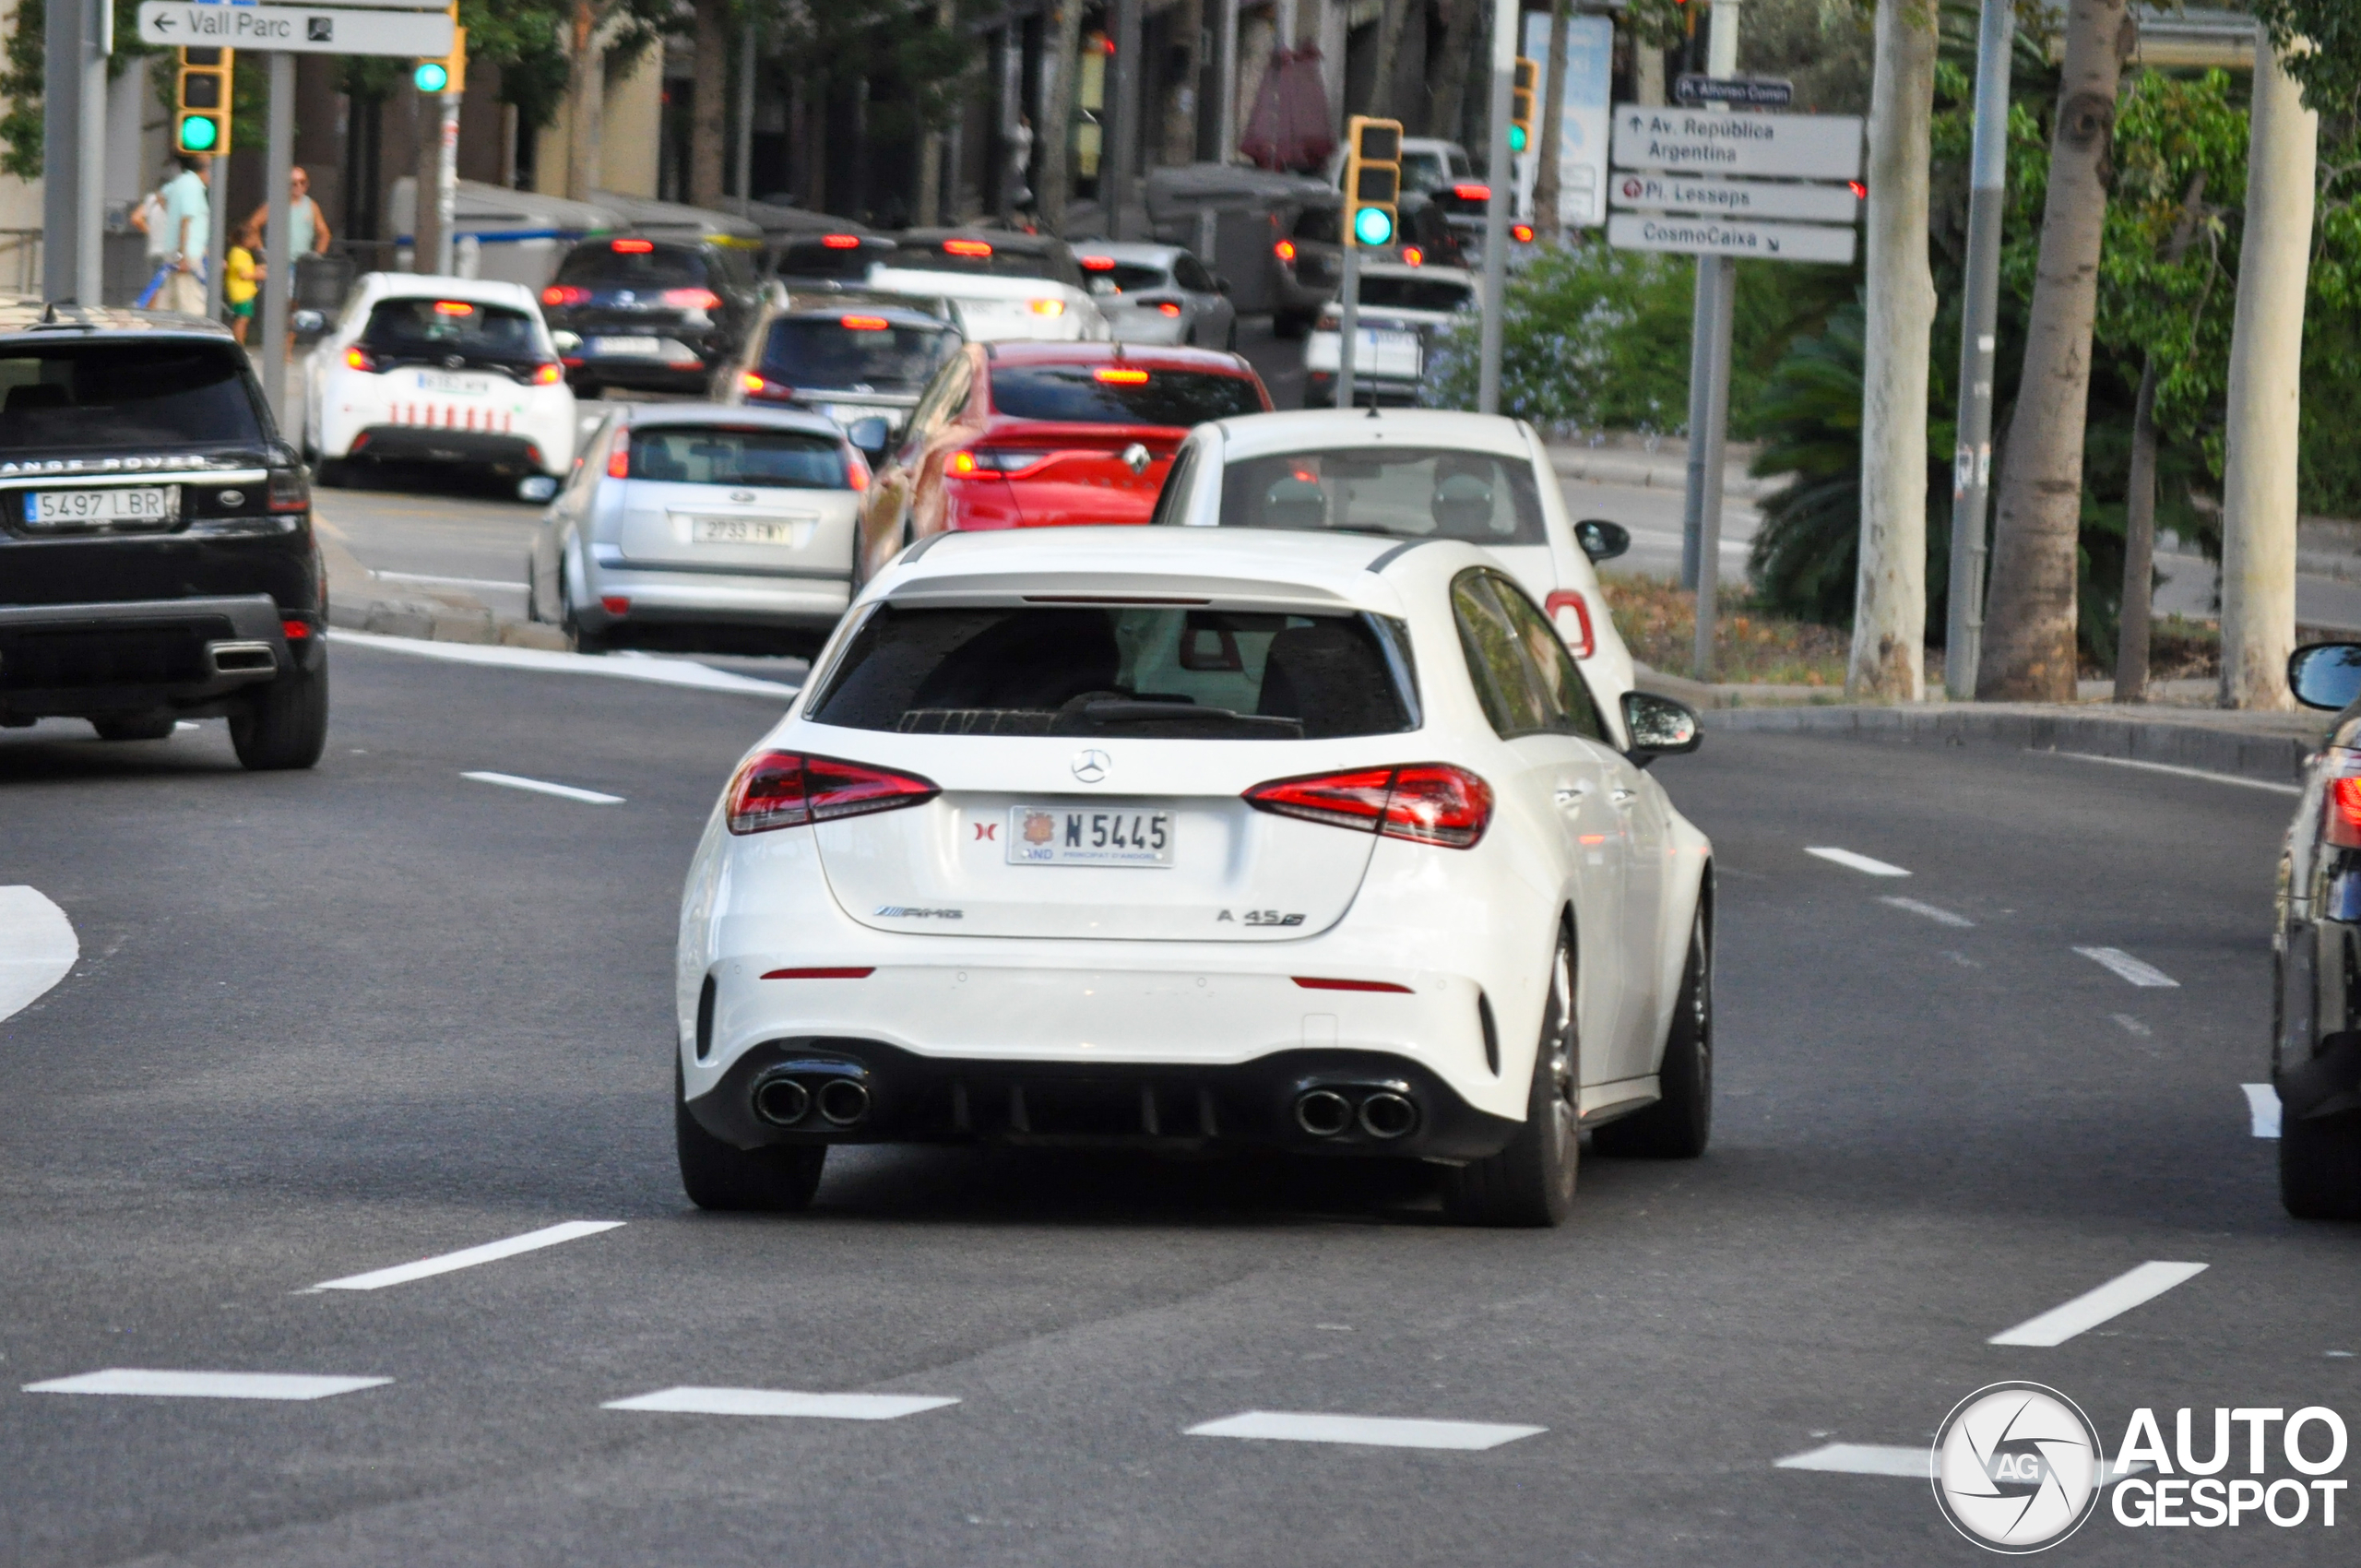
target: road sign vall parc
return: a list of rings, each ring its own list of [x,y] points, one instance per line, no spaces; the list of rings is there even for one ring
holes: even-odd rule
[[[397,56],[436,56],[451,53],[455,27],[448,12],[333,9],[279,5],[262,6],[177,3],[173,0],[145,0],[138,12],[138,35],[144,42],[179,46],[195,45],[263,51]]]
[[[1615,248],[1846,265],[1853,260],[1857,235],[1853,227],[1787,223],[1619,212],[1610,216],[1608,242]]]
[[[1860,176],[1863,155],[1863,122],[1858,116],[1738,113],[1621,105],[1615,110],[1611,160],[1618,169],[1658,170],[1680,173],[1764,176],[1827,180],[1854,180]]]

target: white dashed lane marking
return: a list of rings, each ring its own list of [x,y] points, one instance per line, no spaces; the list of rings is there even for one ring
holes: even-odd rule
[[[496,1261],[623,1227],[623,1221],[576,1221],[563,1223],[509,1238],[394,1266],[328,1281],[309,1288],[310,1291],[340,1290],[373,1290]]]
[[[108,1369],[80,1375],[24,1385],[25,1392],[102,1396],[208,1398],[284,1401],[309,1401],[390,1384],[387,1378],[267,1373]]]
[[[2274,1087],[2268,1083],[2241,1085],[2249,1111],[2252,1136],[2260,1139],[2278,1139],[2282,1134],[2282,1105]]]
[[[2209,1265],[2200,1263],[2150,1261],[2088,1292],[1989,1338],[1992,1345],[2050,1348],[2060,1344],[2150,1301],[2204,1271]]]
[[[1930,1479],[1932,1454],[1929,1445],[1914,1446],[1835,1443],[1776,1460],[1776,1467],[1840,1473]]]
[[[1185,1429],[1187,1435],[1445,1450],[1485,1450],[1548,1431],[1542,1426],[1265,1411],[1252,1411]]]
[[[2111,947],[2078,947],[2072,951],[2098,963],[2132,985],[2143,988],[2178,988],[2179,982],[2159,969],[2118,948]]]
[[[2244,787],[2289,795],[2301,795],[2300,785],[2271,781],[2177,766],[2063,752],[2039,754],[2077,761],[2100,764]]]
[[[960,1403],[956,1397],[872,1394],[821,1394],[747,1388],[679,1386],[601,1405],[604,1409],[780,1418],[813,1418],[864,1420],[891,1420]]]
[[[471,771],[461,774],[464,778],[504,788],[545,794],[586,803],[604,805],[624,802],[623,797],[575,787],[491,771]]]
[[[381,636],[338,629],[329,633],[332,644],[387,651],[453,662],[553,673],[587,674],[708,690],[791,698],[800,687],[742,675],[684,659],[606,657],[495,645],[465,644]]]
[[[38,999],[66,976],[78,957],[78,944],[68,918],[57,905],[30,885],[0,886],[0,1020],[8,1017]]]
[[[1912,873],[1906,870],[1842,848],[1825,847],[1807,847],[1806,853],[1867,874],[1890,877],[1905,877]]]
[[[1878,899],[1881,904],[1920,916],[1949,927],[1968,928],[1975,926],[1974,921],[1947,909],[1909,897],[1888,896]]]

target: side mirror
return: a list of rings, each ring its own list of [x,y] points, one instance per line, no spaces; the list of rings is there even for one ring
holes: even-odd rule
[[[299,338],[316,338],[326,329],[326,317],[324,313],[314,309],[298,309],[291,314],[290,327],[292,333]]]
[[[530,503],[546,503],[555,495],[559,482],[552,477],[542,473],[525,476],[519,481],[516,493],[519,499]]]
[[[1695,711],[1683,703],[1656,694],[1634,690],[1624,693],[1620,705],[1627,732],[1631,738],[1630,759],[1643,767],[1656,756],[1696,751],[1701,742],[1701,722]]]
[[[2290,658],[2287,669],[2288,686],[2297,701],[2309,707],[2336,711],[2350,706],[2361,695],[2361,643],[2323,643],[2299,647]]]
[[[1631,536],[1627,529],[1615,523],[1600,519],[1584,519],[1574,524],[1574,535],[1585,554],[1595,564],[1624,554],[1630,549]]]
[[[852,422],[847,428],[847,436],[851,445],[875,468],[883,462],[891,436],[891,425],[883,417],[870,416]]]
[[[551,334],[552,344],[561,355],[573,352],[580,349],[583,341],[579,334],[570,330],[553,330]]]

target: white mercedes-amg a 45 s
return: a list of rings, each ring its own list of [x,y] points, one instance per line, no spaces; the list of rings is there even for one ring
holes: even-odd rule
[[[685,887],[677,956],[677,1140],[687,1194],[707,1208],[795,1209],[809,1202],[832,1144],[912,1141],[1261,1147],[1316,1155],[1420,1158],[1440,1165],[1447,1210],[1469,1223],[1554,1225],[1569,1212],[1582,1134],[1596,1153],[1695,1157],[1711,1125],[1713,890],[1710,845],[1643,769],[1654,755],[1696,745],[1696,716],[1666,697],[1631,692],[1610,727],[1543,611],[1476,544],[1216,529],[1077,529],[940,535],[902,554],[853,604],[785,719],[742,762],[707,825]]]

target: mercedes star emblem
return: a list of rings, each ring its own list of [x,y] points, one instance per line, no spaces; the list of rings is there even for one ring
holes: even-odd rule
[[[444,357],[443,363],[446,369],[457,370],[462,368],[465,362],[464,355],[457,354],[450,354]]]
[[[1121,459],[1135,476],[1143,474],[1153,460],[1152,455],[1145,445],[1135,442],[1125,448],[1121,455]]]
[[[1096,783],[1103,780],[1110,770],[1111,763],[1108,754],[1099,749],[1089,749],[1075,754],[1072,762],[1072,771],[1078,780],[1086,783]]]

